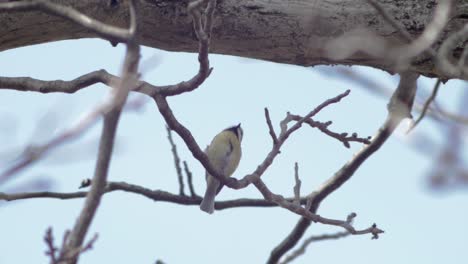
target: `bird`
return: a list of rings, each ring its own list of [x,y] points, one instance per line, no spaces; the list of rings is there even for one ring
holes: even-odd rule
[[[226,178],[230,177],[238,167],[242,155],[241,148],[241,143],[243,135],[243,131],[240,123],[236,126],[228,127],[216,135],[206,149],[205,152],[210,162],[216,170],[220,172]],[[203,199],[200,205],[200,209],[205,212],[211,214],[214,212],[215,196],[219,193],[223,186],[223,184],[217,179],[206,172],[206,176],[207,188]]]

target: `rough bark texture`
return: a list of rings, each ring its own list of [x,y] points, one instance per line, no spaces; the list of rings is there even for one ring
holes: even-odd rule
[[[211,53],[226,54],[305,66],[325,64],[366,65],[393,72],[393,66],[384,61],[359,52],[348,58],[336,61],[327,59],[324,51],[328,41],[358,28],[368,28],[392,43],[404,43],[397,32],[364,0],[250,0],[236,1],[218,0],[213,33]],[[188,0],[142,0],[142,12],[141,41],[142,45],[173,51],[188,51],[193,52],[197,50],[197,42],[186,8]],[[30,45],[67,39],[94,38],[96,35],[66,20],[37,11],[23,12],[0,12],[0,51]],[[431,19],[436,4],[435,0],[380,0],[386,9],[394,17],[415,37],[419,36]],[[72,6],[92,17],[114,25],[125,26],[128,22],[128,14],[125,4],[110,5],[123,1],[97,0],[62,0],[54,2]],[[442,39],[461,28],[468,20],[468,6],[465,0],[457,0],[450,21],[443,34]],[[425,55],[418,57],[414,65],[419,72],[427,76],[438,76],[433,60]],[[461,52],[461,48],[454,50],[454,57],[459,56]]]

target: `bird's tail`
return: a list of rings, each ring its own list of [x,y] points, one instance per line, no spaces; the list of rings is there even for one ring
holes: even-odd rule
[[[207,188],[203,199],[200,205],[200,209],[205,212],[212,214],[214,211],[215,197],[217,193],[217,190],[220,184],[218,180],[214,179],[212,179],[208,181]]]

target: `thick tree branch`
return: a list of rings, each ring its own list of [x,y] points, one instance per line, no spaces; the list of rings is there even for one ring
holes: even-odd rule
[[[363,5],[363,0],[351,0],[336,2],[312,2],[308,0],[300,0],[286,3],[282,0],[262,1],[247,0],[249,1],[220,1],[216,8],[218,16],[213,22],[213,44],[211,52],[307,66],[336,64],[355,65],[365,65],[391,71],[394,67],[378,58],[361,53],[355,54],[348,58],[335,61],[325,57],[323,51],[327,46],[329,40],[360,28],[367,28],[391,43],[402,43],[400,36],[381,16],[376,16],[374,8],[369,5]],[[167,50],[196,52],[198,47],[186,8],[187,1],[162,0],[160,1],[141,1],[142,17],[141,35],[139,42],[143,45]],[[36,44],[60,40],[98,37],[97,33],[67,20],[48,15],[38,10],[27,11],[27,16],[19,16],[17,12],[0,12],[0,50],[4,50]],[[388,12],[410,35],[413,39],[421,35],[434,13],[436,6],[433,0],[413,0],[397,2],[390,0],[378,1]],[[120,2],[116,5],[109,6],[109,1],[93,0],[61,0],[61,5],[69,7],[84,13],[94,20],[119,28],[125,28],[128,23],[128,7]],[[468,8],[463,1],[454,1],[454,13],[441,35],[448,36],[462,28],[466,22],[462,15],[468,13]],[[412,68],[425,75],[435,76],[440,74],[434,66],[434,60],[428,56],[423,56]],[[434,47],[436,51],[440,43],[436,42]],[[457,59],[459,54],[455,53]]]

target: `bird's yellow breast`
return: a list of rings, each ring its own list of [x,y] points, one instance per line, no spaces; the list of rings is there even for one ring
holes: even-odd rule
[[[207,155],[214,167],[222,173],[226,177],[230,177],[236,169],[240,161],[241,156],[241,152],[240,143],[238,139],[235,134],[229,131],[223,131],[214,138],[210,144],[207,150]]]

